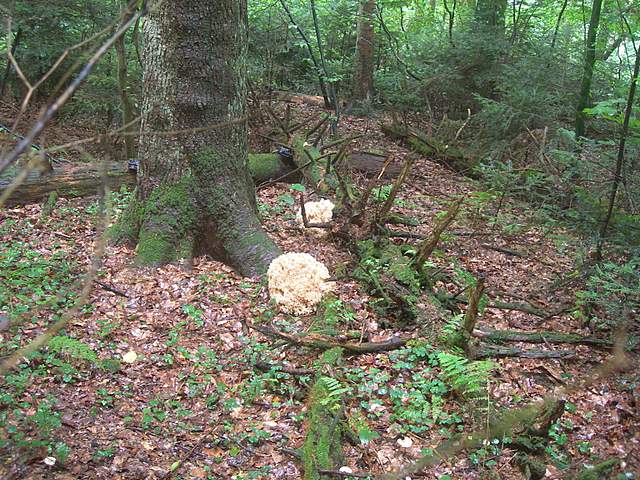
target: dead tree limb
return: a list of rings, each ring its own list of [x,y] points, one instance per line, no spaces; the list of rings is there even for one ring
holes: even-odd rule
[[[612,348],[614,344],[609,340],[592,337],[585,337],[574,334],[565,334],[545,331],[539,332],[524,332],[504,330],[497,330],[484,328],[474,329],[472,333],[474,337],[479,338],[495,343],[500,343],[519,342],[537,344],[561,344],[584,345],[608,349]]]
[[[373,226],[380,225],[384,225],[385,221],[389,214],[399,191],[406,179],[416,159],[415,155],[410,154],[407,157],[400,173],[394,182],[388,197],[380,210],[375,217]]]
[[[460,199],[449,207],[445,215],[436,225],[432,233],[420,244],[416,258],[416,266],[420,269],[424,263],[430,256],[437,245],[442,234],[455,219],[459,211],[464,199]]]
[[[566,350],[547,351],[539,350],[524,350],[515,348],[501,347],[490,347],[484,346],[474,351],[473,359],[492,358],[505,358],[512,357],[534,359],[564,359],[573,358],[576,356],[575,352]]]
[[[267,336],[280,339],[290,344],[316,349],[326,350],[338,347],[344,349],[346,353],[357,354],[361,354],[381,352],[396,350],[406,345],[408,338],[392,337],[387,340],[379,342],[365,342],[361,343],[338,341],[331,337],[324,335],[312,334],[303,337],[279,331],[267,326],[253,324],[246,322],[247,326]]]

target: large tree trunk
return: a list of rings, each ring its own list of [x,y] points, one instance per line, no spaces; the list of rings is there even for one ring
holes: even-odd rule
[[[367,102],[371,100],[374,90],[373,78],[374,68],[374,35],[373,18],[376,7],[376,0],[362,0],[359,7],[355,62],[354,63],[353,89],[352,96],[353,100],[361,102]]]
[[[142,133],[139,155],[140,161],[137,198],[115,234],[121,238],[132,237],[138,242],[137,255],[143,263],[158,264],[193,255],[208,254],[227,263],[243,275],[254,275],[264,272],[272,259],[280,252],[261,227],[256,212],[254,189],[247,165],[246,84],[247,19],[246,0],[222,0],[214,2],[195,0],[178,0],[171,2],[163,2],[150,13],[144,25],[145,34],[142,121]],[[172,135],[150,133],[184,130],[193,128],[192,132]]]
[[[585,116],[584,109],[588,107],[590,103],[590,96],[593,71],[596,59],[596,48],[597,32],[600,20],[600,16],[602,4],[602,0],[594,0],[593,3],[590,22],[587,37],[587,42],[583,76],[576,111],[575,127],[576,139],[582,138],[585,134]]]

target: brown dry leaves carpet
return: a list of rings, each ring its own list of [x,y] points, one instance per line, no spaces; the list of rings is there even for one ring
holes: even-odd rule
[[[98,280],[126,294],[126,298],[96,284],[87,307],[66,327],[65,334],[89,345],[101,359],[119,359],[121,367],[115,371],[80,362],[73,363],[76,370],[65,375],[58,363],[45,364],[21,393],[5,382],[3,392],[12,392],[27,418],[38,418],[40,405],[47,404],[60,423],[44,446],[2,443],[1,478],[46,479],[250,479],[254,478],[297,479],[303,475],[299,463],[287,450],[300,447],[304,439],[305,387],[312,379],[260,372],[254,367],[256,360],[310,369],[319,352],[290,347],[245,328],[244,321],[269,321],[298,334],[312,328],[313,319],[272,315],[266,288],[259,279],[242,279],[222,264],[205,258],[159,268],[139,268],[134,262],[135,253],[129,248],[108,246]],[[530,211],[513,202],[506,202],[495,219],[496,203],[470,205],[450,229],[434,263],[447,272],[462,269],[485,278],[490,299],[511,302],[523,299],[548,312],[575,301],[574,290],[554,288],[554,281],[572,270],[573,239],[565,232],[533,225]],[[347,357],[343,368],[362,381],[353,383],[345,405],[348,415],[364,414],[377,437],[364,445],[345,444],[345,465],[358,472],[382,472],[407,463],[433,448],[459,426],[472,429],[473,419],[461,398],[449,394],[441,408],[452,422],[417,431],[404,429],[402,416],[409,407],[411,382],[438,377],[430,368],[398,369],[395,354],[384,353]],[[639,471],[638,382],[630,372],[570,395],[571,409],[561,418],[564,426],[553,449],[574,469],[603,458],[621,458],[623,471]],[[78,279],[89,264],[97,237],[96,199],[60,200],[50,217],[42,220],[40,204],[1,210],[1,246],[69,262],[73,278]],[[606,357],[606,353],[579,346],[574,361],[501,359],[489,387],[496,405],[507,408],[523,405],[590,373]],[[423,235],[430,233],[435,218],[458,194],[470,198],[480,187],[423,157],[419,159],[400,195],[397,211],[420,218],[421,226],[404,230]],[[305,236],[295,224],[288,185],[278,184],[259,191],[260,210],[266,229],[284,251],[309,252],[331,270],[350,267],[353,259],[338,241]],[[510,450],[488,447],[483,451],[444,459],[438,466],[420,474],[420,478],[521,478]],[[480,325],[521,330],[588,333],[576,319],[563,313],[547,320],[517,311],[486,309],[480,320]],[[367,333],[371,340],[382,340],[398,332],[382,329],[367,296],[355,281],[340,280],[335,295],[354,312],[342,327]],[[341,134],[366,133],[353,148],[390,151],[399,164],[409,152],[381,136],[376,120],[346,117],[341,124]],[[45,304],[17,328],[0,332],[4,352],[29,342],[55,318],[56,310]],[[4,438],[23,417],[11,413],[3,395]],[[59,442],[68,446],[68,457],[49,466],[44,459],[57,455],[47,447]],[[562,478],[563,472],[549,465],[546,478]],[[504,247],[523,254],[517,257],[489,247]],[[318,113],[313,107],[305,106],[298,117]],[[26,302],[38,306],[37,291]],[[36,435],[36,422],[23,439]],[[42,270],[36,283],[51,274]],[[401,392],[393,403],[388,393]],[[454,293],[460,286],[442,285]],[[434,312],[434,323],[445,321]]]

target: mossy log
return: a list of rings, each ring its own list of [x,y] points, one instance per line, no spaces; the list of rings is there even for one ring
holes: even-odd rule
[[[311,388],[308,399],[307,410],[306,433],[305,441],[302,447],[301,452],[304,474],[304,480],[318,480],[332,478],[320,472],[338,468],[343,462],[342,444],[343,414],[341,402],[330,390],[321,376]]]
[[[456,146],[446,144],[422,131],[397,123],[382,124],[381,129],[383,133],[392,139],[400,141],[407,147],[422,155],[426,156],[450,168],[456,172],[470,177],[474,177],[474,168],[478,163],[477,159],[472,157],[462,149]]]
[[[110,189],[117,189],[124,185],[132,188],[136,185],[136,173],[129,170],[121,163],[112,163],[105,164],[103,171],[99,165],[93,164],[66,165],[46,174],[33,173],[12,193],[7,202],[8,205],[24,204],[35,202],[47,197],[50,193],[56,191],[61,197],[82,197],[96,194],[104,181]],[[277,154],[265,153],[267,154],[250,154],[248,162],[251,175],[256,185],[273,180],[288,182],[299,181],[300,175],[294,172],[295,166],[287,162]],[[12,178],[5,178],[0,180],[0,195],[8,188],[13,180]]]
[[[575,334],[566,334],[546,331],[534,332],[525,332],[482,328],[473,330],[473,336],[494,343],[499,343],[520,342],[538,344],[564,344],[585,345],[606,348],[613,348],[613,342],[603,339],[592,337],[585,337]]]
[[[81,197],[96,194],[99,188],[103,183],[111,189],[117,189],[123,185],[134,186],[136,182],[136,174],[128,171],[122,164],[109,163],[102,170],[93,164],[83,164],[64,167],[45,174],[35,172],[28,175],[25,181],[15,189],[7,200],[7,205],[23,204],[36,202],[49,196],[50,192],[57,192],[59,196],[70,197]],[[0,195],[9,188],[14,178],[2,178],[0,182]]]
[[[7,205],[16,205],[36,202],[48,197],[51,192],[57,192],[60,197],[81,197],[95,195],[103,182],[101,168],[93,163],[70,165],[59,165],[52,171],[44,174],[37,172],[30,174],[22,184],[13,191],[7,201]],[[294,183],[300,180],[301,176],[295,164],[274,153],[249,154],[248,164],[251,175],[256,186],[273,181]],[[104,167],[104,178],[108,187],[114,191],[123,186],[135,187],[136,183],[136,172],[129,171],[123,163],[109,162]],[[355,168],[368,174],[376,176],[379,172],[376,162],[370,163],[359,154],[355,159]],[[12,177],[0,178],[0,195],[11,185]],[[320,179],[320,170],[316,170],[316,179]],[[346,163],[351,166],[351,156]]]
[[[613,458],[592,466],[586,468],[576,476],[576,480],[598,480],[604,478],[612,478],[609,476],[614,469],[620,464],[620,459]]]
[[[573,358],[577,355],[573,351],[561,350],[552,350],[548,351],[544,350],[524,350],[516,348],[488,346],[484,344],[468,354],[472,359],[497,358],[507,358],[512,357],[517,358],[540,359],[566,359]]]

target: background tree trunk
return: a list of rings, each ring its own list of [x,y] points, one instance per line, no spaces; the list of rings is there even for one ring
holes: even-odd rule
[[[494,27],[503,31],[505,26],[505,18],[507,7],[507,0],[478,0],[476,4],[476,12],[475,10],[476,21],[485,26],[490,27]]]
[[[590,93],[593,74],[593,70],[596,58],[596,42],[602,4],[603,0],[594,0],[593,3],[587,38],[587,42],[583,76],[577,106],[575,125],[576,140],[584,136],[586,131],[584,109],[588,107],[590,103]]]
[[[151,12],[144,24],[145,34],[142,119],[142,134],[139,151],[140,163],[137,198],[114,233],[117,239],[132,238],[138,242],[137,255],[143,263],[158,264],[193,255],[208,254],[227,263],[243,275],[254,275],[264,272],[279,250],[262,229],[257,216],[254,188],[247,165],[246,85],[247,23],[246,0],[224,0],[213,2],[194,0],[180,0],[162,3]],[[194,132],[173,135],[149,133],[173,131],[192,128]],[[227,122],[224,126],[202,131],[194,130]]]
[[[374,67],[374,51],[375,53],[373,19],[376,6],[376,0],[362,0],[359,7],[355,62],[354,63],[354,69],[352,98],[356,101],[370,101],[373,95],[374,89],[373,79]]]
[[[115,47],[117,58],[117,68],[118,92],[121,100],[122,116],[122,125],[128,125],[133,121],[134,115],[134,111],[128,91],[128,80],[127,57],[125,42],[125,35],[121,35],[115,43]],[[135,143],[135,138],[127,134],[124,138],[126,160],[136,158]],[[131,125],[124,131],[129,132],[135,132],[136,125]],[[123,8],[126,9],[129,2],[127,0],[123,0]]]

